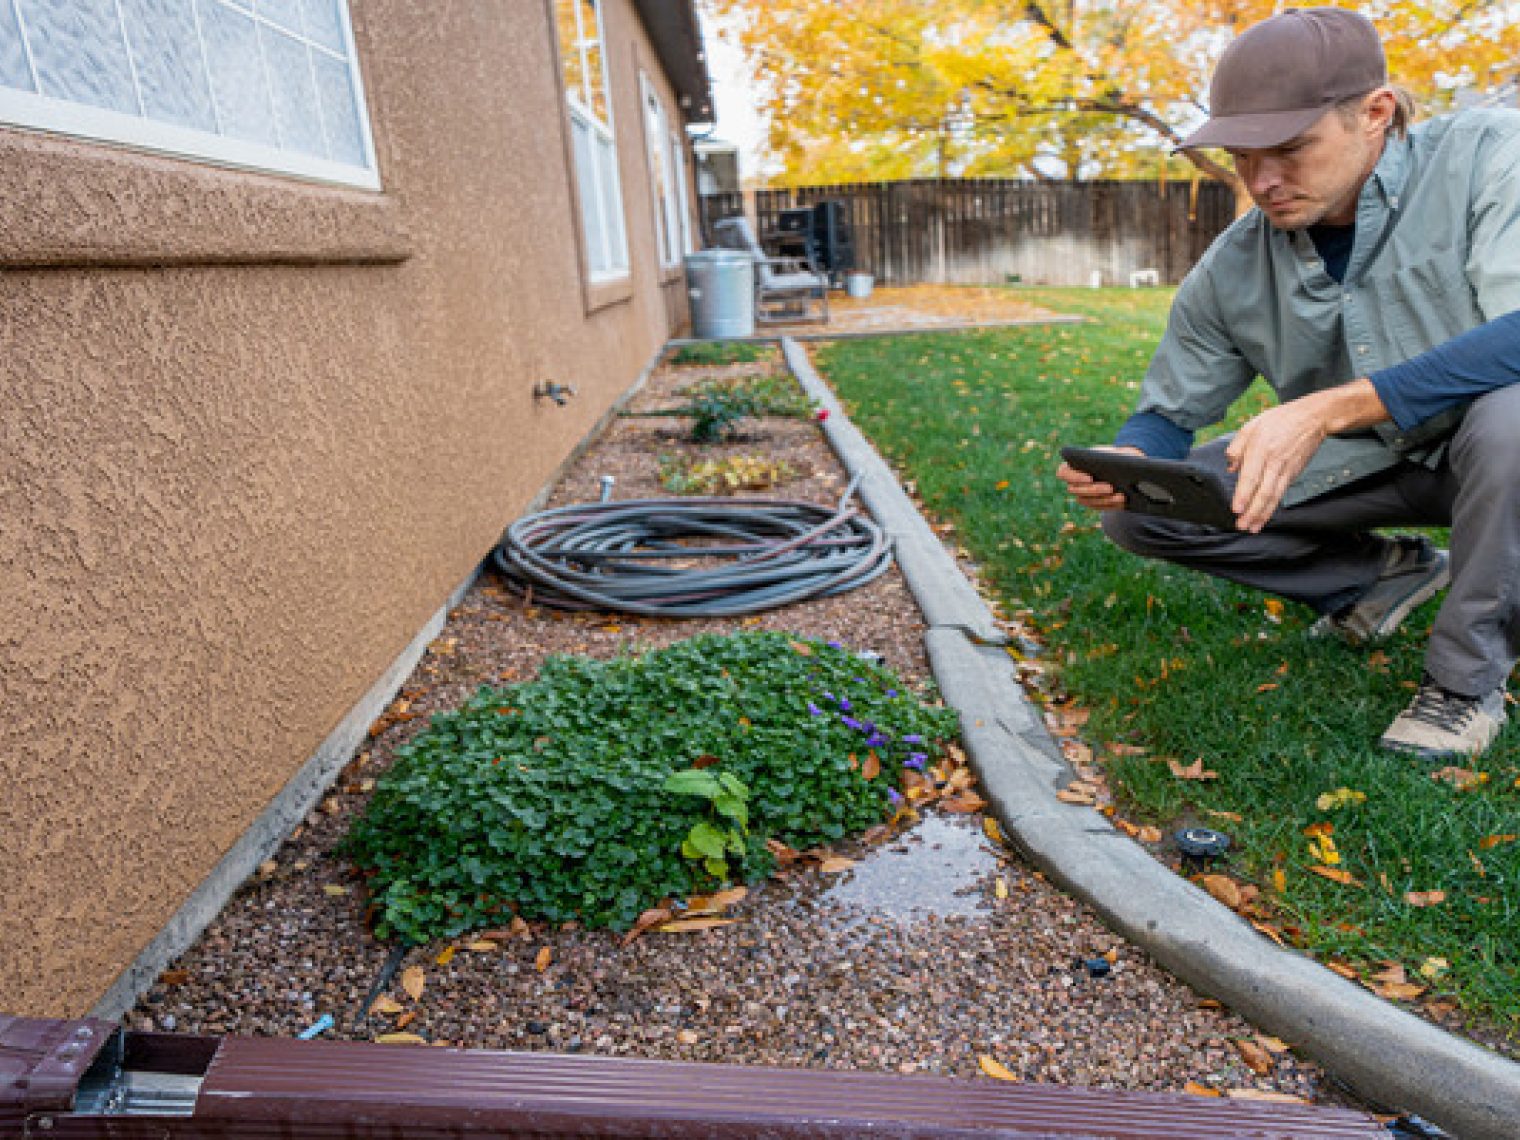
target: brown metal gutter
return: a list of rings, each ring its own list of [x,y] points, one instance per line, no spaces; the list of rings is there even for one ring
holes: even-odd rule
[[[0,1016],[0,1137],[141,1138],[406,1137],[565,1137],[781,1138],[878,1136],[891,1138],[1082,1137],[1106,1140],[1218,1140],[1223,1137],[1298,1140],[1387,1137],[1391,1133],[1366,1113],[1314,1106],[938,1078],[400,1046],[119,1032],[110,1023],[37,1021]],[[121,1088],[169,1089],[169,1107],[133,1106]]]

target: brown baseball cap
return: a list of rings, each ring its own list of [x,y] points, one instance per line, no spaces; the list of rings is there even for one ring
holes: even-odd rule
[[[1180,149],[1219,147],[1248,149],[1274,147],[1302,133],[1340,101],[1387,84],[1387,67],[1381,41],[1370,19],[1344,8],[1288,9],[1250,27],[1226,48],[1212,77],[1209,93],[1210,119],[1181,142]]]

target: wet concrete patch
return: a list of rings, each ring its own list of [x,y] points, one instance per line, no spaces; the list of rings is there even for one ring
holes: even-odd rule
[[[1002,866],[979,828],[969,819],[930,815],[893,842],[872,851],[821,896],[820,901],[848,911],[882,917],[901,922],[917,922],[929,917],[973,916],[985,910],[983,883]]]

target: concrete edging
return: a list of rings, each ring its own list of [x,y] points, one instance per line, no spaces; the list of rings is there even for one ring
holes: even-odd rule
[[[903,491],[887,464],[853,424],[796,341],[786,337],[781,343],[787,364],[809,397],[831,412],[822,428],[851,476],[862,475],[861,493],[877,522],[893,537],[900,565],[930,628],[925,636],[932,668],[946,702],[960,714],[964,742],[992,808],[1005,830],[1062,888],[1094,908],[1109,925],[1195,988],[1221,1000],[1269,1032],[1300,1047],[1373,1102],[1420,1114],[1467,1140],[1507,1140],[1520,1135],[1520,1065],[1399,1009],[1298,953],[1274,945],[1228,908],[1160,863],[1091,808],[1058,802],[1054,794],[1073,778],[1057,747],[1023,693],[990,610]]]

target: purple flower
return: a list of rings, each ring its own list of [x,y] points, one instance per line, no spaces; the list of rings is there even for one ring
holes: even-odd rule
[[[839,706],[843,711],[848,712],[852,710],[852,705],[850,701],[847,697],[839,697],[838,702]]]
[[[836,649],[843,649],[842,643],[838,641],[829,641],[825,643],[830,647]]]
[[[919,734],[909,734],[902,737],[903,742],[907,743],[920,744],[924,743],[924,737]]]
[[[894,789],[889,788],[888,793],[889,801],[893,807],[899,807],[903,801],[903,797],[899,792]]]
[[[915,752],[910,754],[908,758],[904,763],[904,768],[911,768],[917,770],[923,770],[927,761],[927,754]]]
[[[890,698],[894,698],[899,695],[898,691],[894,689],[887,689],[886,692],[886,696]]]
[[[856,684],[864,686],[866,683],[865,678],[861,677],[852,678]]]
[[[823,715],[823,710],[817,706],[814,702],[808,700],[807,705],[810,715],[815,717]]]
[[[868,748],[872,748],[879,747],[887,743],[888,738],[879,732],[872,732],[869,736],[865,743]]]
[[[864,731],[864,726],[861,722],[850,716],[841,716],[841,722],[847,727],[857,731]]]

